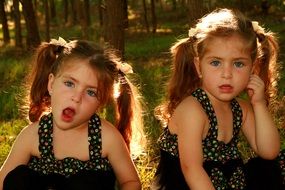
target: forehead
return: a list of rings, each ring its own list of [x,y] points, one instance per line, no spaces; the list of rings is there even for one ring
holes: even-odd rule
[[[89,61],[89,59],[84,59],[78,58],[72,57],[74,58],[70,58],[63,61],[61,65],[60,72],[72,72],[72,71],[80,69],[85,68],[89,70],[95,70],[91,68]]]
[[[79,81],[81,81],[85,83],[89,83],[93,85],[94,85],[94,81],[97,85],[97,72],[94,67],[93,68],[89,62],[89,59],[81,59],[77,58],[79,59],[72,59],[64,61],[63,65],[58,74],[66,76],[71,77]]]
[[[241,56],[250,56],[250,52],[248,47],[248,43],[241,36],[237,34],[233,34],[229,36],[213,36],[206,39],[203,45],[204,46],[202,54],[202,56],[205,56],[205,54],[211,54],[222,55]]]

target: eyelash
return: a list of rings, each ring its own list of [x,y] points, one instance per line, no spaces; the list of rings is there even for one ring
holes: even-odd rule
[[[244,63],[240,62],[234,62],[235,67],[240,68],[244,66]],[[237,64],[238,64],[238,65],[237,66]]]
[[[65,81],[64,84],[68,87],[74,87],[74,83],[71,81]]]
[[[220,61],[216,60],[212,61],[209,63],[213,66],[216,66],[220,65]]]
[[[244,66],[244,63],[239,61],[235,62],[234,61],[233,65],[238,68],[240,68]],[[216,60],[209,63],[213,66],[217,66],[221,64],[220,61]]]
[[[92,97],[98,97],[98,93],[97,90],[87,90],[87,94]]]
[[[96,97],[97,98],[98,97],[98,93],[97,90],[92,90],[88,89],[87,92],[88,96],[92,97]],[[65,86],[70,87],[74,87],[75,86],[73,82],[71,81],[66,81],[64,82]]]

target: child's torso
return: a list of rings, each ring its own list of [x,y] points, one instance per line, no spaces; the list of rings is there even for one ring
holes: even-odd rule
[[[28,167],[44,175],[56,173],[68,177],[81,171],[87,170],[90,171],[108,171],[112,170],[111,166],[107,158],[101,158],[102,147],[101,128],[101,123],[100,118],[96,115],[92,116],[89,122],[88,128],[89,156],[89,160],[83,161],[75,158],[69,157],[64,158],[59,160],[55,158],[53,150],[53,133],[52,118],[52,114],[49,114],[42,117],[39,124],[38,134],[39,136],[39,147],[40,157],[33,156],[28,163]]]
[[[221,187],[221,189],[227,188],[228,184],[235,186],[236,189],[243,189],[245,185],[245,181],[242,166],[243,165],[240,153],[237,146],[238,142],[238,136],[242,123],[242,111],[240,106],[234,98],[231,102],[232,113],[233,121],[233,129],[232,136],[231,140],[227,143],[218,140],[218,127],[217,118],[213,108],[210,101],[205,92],[201,89],[197,89],[197,90],[193,92],[192,96],[196,98],[200,103],[208,117],[209,121],[209,128],[206,137],[202,140],[204,168],[206,169],[213,182],[215,187]],[[178,157],[178,141],[177,143],[178,136],[175,134],[171,134],[168,128],[165,128],[163,133],[160,137],[158,141],[159,146],[162,150],[167,152],[173,156]],[[223,179],[224,171],[229,169],[232,177],[228,180]]]

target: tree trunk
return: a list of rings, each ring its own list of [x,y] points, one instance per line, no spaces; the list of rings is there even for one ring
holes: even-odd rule
[[[38,26],[36,20],[35,14],[33,6],[32,1],[28,0],[20,0],[21,3],[23,8],[23,12],[26,24],[27,32],[27,42],[26,40],[27,47],[28,49],[32,49],[37,47],[41,42],[39,33]]]
[[[143,13],[144,21],[147,33],[149,33],[149,25],[147,15],[147,11],[146,0],[142,0],[143,6]]]
[[[34,10],[38,10],[38,0],[34,0],[33,3]],[[20,0],[20,1],[21,1],[22,0]]]
[[[102,0],[98,0],[98,4],[97,5],[98,9],[98,13],[100,26],[103,26],[103,10],[106,8],[103,7]]]
[[[53,0],[49,0],[48,4],[49,2],[50,12],[50,18],[52,19],[56,18],[56,12],[55,1]]]
[[[72,23],[71,21],[72,25],[76,25],[78,22],[78,5],[79,1],[77,0],[70,0],[71,5],[71,9]]]
[[[123,0],[123,6],[124,18],[123,19],[124,23],[122,24],[124,24],[124,28],[128,28],[128,23],[129,25],[128,20],[128,4],[127,0]]]
[[[15,46],[21,48],[23,47],[22,41],[21,26],[21,21],[20,23],[21,17],[19,9],[19,0],[13,0],[14,14],[15,30]]]
[[[105,42],[109,43],[112,47],[118,50],[118,56],[120,56],[123,60],[125,40],[124,34],[125,24],[126,23],[125,18],[124,0],[105,0],[105,8],[103,20],[104,36],[104,38]]]
[[[189,24],[191,25],[196,22],[196,20],[202,17],[204,13],[203,6],[203,1],[199,0],[188,0],[188,6]]]
[[[172,9],[173,11],[177,9],[177,4],[176,0],[172,0]]]
[[[81,28],[82,36],[83,39],[88,39],[88,24],[87,17],[88,13],[86,13],[85,0],[84,2],[80,1],[77,6],[78,10],[78,17]]]
[[[68,0],[63,0],[63,5],[64,9],[63,10],[64,14],[63,12],[64,16],[64,23],[67,24],[68,22],[68,18],[69,14],[67,13],[69,13],[68,9],[69,11],[68,6]]]
[[[156,33],[157,25],[156,11],[154,10],[156,10],[155,5],[155,0],[151,0],[151,8],[152,22],[152,33]]]
[[[4,44],[9,44],[10,42],[10,36],[9,31],[7,18],[5,10],[5,2],[6,1],[2,0],[0,2],[0,17],[2,26],[3,34],[3,38]]]
[[[45,32],[46,36],[45,39],[48,43],[50,40],[50,19],[49,8],[49,4],[48,0],[44,0],[44,4],[45,18]]]
[[[88,0],[84,0],[84,8],[85,12],[84,10],[85,16],[85,18],[88,26],[89,26],[91,22],[90,9],[90,1]]]

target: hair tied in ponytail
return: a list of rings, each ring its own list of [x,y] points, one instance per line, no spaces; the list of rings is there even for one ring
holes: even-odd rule
[[[116,66],[116,68],[124,74],[126,74],[133,73],[133,69],[132,69],[131,65],[130,65],[126,63],[117,63]]]
[[[69,52],[73,49],[72,48],[62,37],[59,37],[58,40],[54,39],[53,39],[48,43],[55,46],[57,46],[55,54],[56,52],[57,56],[59,54],[63,51],[61,50],[66,50],[64,51]]]
[[[197,33],[197,29],[195,28],[191,28],[188,32],[188,36],[190,37],[194,37]]]
[[[253,30],[256,32],[258,32],[259,27],[259,23],[257,21],[253,21],[251,22],[252,24]]]
[[[61,46],[65,47],[67,44],[67,42],[61,37],[59,37],[58,40],[54,39],[51,40],[50,43],[51,44],[59,46]]]

